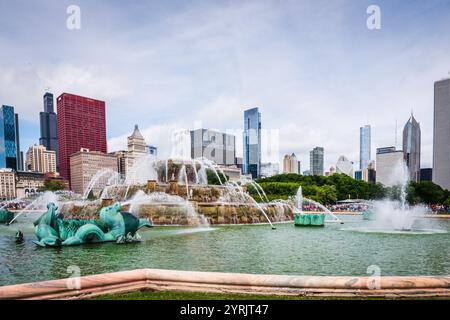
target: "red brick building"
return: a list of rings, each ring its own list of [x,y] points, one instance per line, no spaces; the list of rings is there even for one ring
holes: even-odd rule
[[[57,119],[59,150],[59,160],[60,176],[68,180],[70,179],[70,155],[77,152],[82,148],[86,148],[94,151],[107,152],[106,129],[105,102],[89,98],[66,93],[64,93],[57,98]]]

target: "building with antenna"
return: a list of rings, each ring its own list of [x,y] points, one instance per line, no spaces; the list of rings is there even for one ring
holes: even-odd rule
[[[420,181],[420,167],[421,145],[421,134],[420,125],[411,113],[411,116],[405,125],[403,131],[403,146],[404,160],[407,166],[410,180],[416,182]]]
[[[54,97],[52,93],[46,92],[43,97],[44,111],[40,113],[40,135],[39,144],[43,146],[50,151],[54,151],[56,156],[57,170],[59,166],[58,163],[58,154],[57,117],[56,113],[54,111]]]

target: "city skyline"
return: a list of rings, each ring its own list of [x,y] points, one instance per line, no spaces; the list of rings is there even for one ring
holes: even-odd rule
[[[7,49],[0,54],[3,75],[0,79],[0,104],[14,105],[21,118],[22,150],[38,142],[40,102],[47,87],[56,95],[67,92],[105,100],[108,106],[107,133],[109,151],[124,149],[128,130],[138,121],[146,140],[159,147],[162,158],[170,152],[169,131],[194,128],[196,122],[201,121],[204,127],[221,131],[241,129],[242,110],[257,105],[264,116],[264,128],[280,130],[279,164],[283,155],[295,152],[302,163],[309,163],[309,150],[318,144],[325,147],[325,169],[330,168],[342,153],[357,164],[359,158],[357,128],[368,122],[372,128],[372,155],[377,146],[393,145],[395,140],[395,121],[403,122],[412,107],[422,127],[422,167],[432,167],[432,134],[433,82],[446,76],[450,66],[449,45],[440,34],[430,35],[434,29],[449,30],[449,4],[443,1],[407,4],[397,1],[378,1],[382,14],[382,30],[367,30],[366,23],[368,2],[337,1],[333,3],[277,3],[272,1],[220,4],[193,3],[180,5],[143,4],[124,7],[118,2],[98,10],[99,3],[79,1],[83,16],[81,30],[67,30],[65,26],[67,2],[42,1],[40,5],[31,5],[25,1],[0,4],[0,9],[13,13],[4,19],[4,27],[0,32],[0,44]],[[84,49],[94,36],[99,45]],[[237,135],[237,157],[241,156],[242,149]],[[253,13],[252,24],[245,23],[249,12]],[[361,42],[361,49],[354,49],[354,39]],[[260,39],[262,35],[274,45],[268,46]],[[49,34],[48,38],[36,37],[37,34]],[[139,27],[132,21],[139,17]],[[112,21],[122,21],[116,28]],[[30,23],[18,25],[22,19]],[[289,139],[295,135],[302,139]],[[13,29],[15,37],[10,36]]]

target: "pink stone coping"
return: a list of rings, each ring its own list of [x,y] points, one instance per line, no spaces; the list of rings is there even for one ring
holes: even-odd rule
[[[106,294],[121,293],[143,290],[224,293],[236,293],[270,295],[284,295],[338,297],[450,297],[450,276],[392,276],[370,277],[334,276],[307,276],[273,275],[209,272],[151,269],[136,270],[102,274],[72,278],[6,286],[0,287],[0,299],[84,299]]]

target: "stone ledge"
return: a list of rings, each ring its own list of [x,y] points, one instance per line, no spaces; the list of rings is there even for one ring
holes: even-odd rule
[[[328,276],[307,276],[265,275],[230,273],[205,272],[151,269],[140,269],[136,270],[87,276],[79,278],[80,289],[69,289],[67,284],[75,279],[62,279],[0,287],[0,299],[80,299],[113,293],[128,292],[145,289],[159,291],[186,291],[225,293],[241,293],[271,295],[291,295],[333,297],[450,297],[450,276],[388,276],[379,278],[379,289],[370,289],[370,285],[374,279],[370,277]]]

